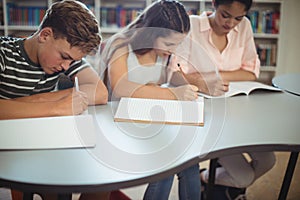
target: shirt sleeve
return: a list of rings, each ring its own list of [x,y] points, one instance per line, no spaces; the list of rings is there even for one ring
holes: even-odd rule
[[[87,62],[86,59],[83,58],[82,60],[78,61],[76,61],[70,65],[70,68],[65,72],[65,76],[66,75],[69,77],[71,77],[78,73],[80,71],[88,67],[91,67],[90,63]]]
[[[254,40],[252,29],[250,23],[248,19],[246,19],[246,22],[244,27],[245,35],[245,47],[242,59],[242,64],[241,69],[248,71],[253,72],[257,78],[258,78],[260,71],[260,61],[257,53],[256,46]]]

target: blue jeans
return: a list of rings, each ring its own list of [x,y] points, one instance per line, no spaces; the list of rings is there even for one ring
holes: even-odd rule
[[[179,183],[179,199],[184,200],[200,200],[201,196],[200,189],[201,184],[200,182],[199,169],[199,165],[197,164],[185,169],[177,174]],[[168,200],[172,185],[174,176],[170,176],[162,180],[155,182],[149,184],[145,192],[144,196],[144,200]]]

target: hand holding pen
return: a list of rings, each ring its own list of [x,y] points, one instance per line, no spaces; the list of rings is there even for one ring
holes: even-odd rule
[[[196,86],[188,84],[180,86],[173,88],[171,88],[171,90],[178,100],[194,100],[198,98],[198,97],[197,93],[198,89]],[[186,81],[185,74],[182,70],[179,63],[177,64],[178,68],[179,66],[180,72]]]
[[[88,114],[87,111],[88,104],[88,100],[86,94],[80,91],[79,87],[79,83],[78,78],[76,75],[74,83],[76,92],[73,95],[73,106],[74,114]]]

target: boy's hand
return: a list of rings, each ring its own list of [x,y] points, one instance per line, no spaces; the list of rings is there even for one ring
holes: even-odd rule
[[[88,106],[88,100],[87,95],[83,92],[74,90],[73,88],[73,92],[69,94],[61,100],[57,101],[58,105],[56,109],[60,114],[58,115],[76,115],[80,114],[86,110]]]

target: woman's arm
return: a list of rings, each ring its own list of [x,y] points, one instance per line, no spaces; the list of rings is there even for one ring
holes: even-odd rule
[[[252,81],[256,80],[256,77],[254,73],[252,72],[241,69],[233,71],[221,71],[219,72],[223,80],[225,80],[229,82],[234,81]]]
[[[127,63],[128,53],[124,53],[124,49],[119,51],[116,51],[115,55],[122,55],[118,57],[114,56],[110,64],[108,72],[111,85],[113,93],[113,97],[117,98],[124,97],[149,98],[162,99],[181,99],[188,100],[196,98],[195,93],[195,87],[190,85],[185,85],[178,88],[162,88],[158,86],[154,85],[145,85],[136,83],[128,80],[128,68]]]

